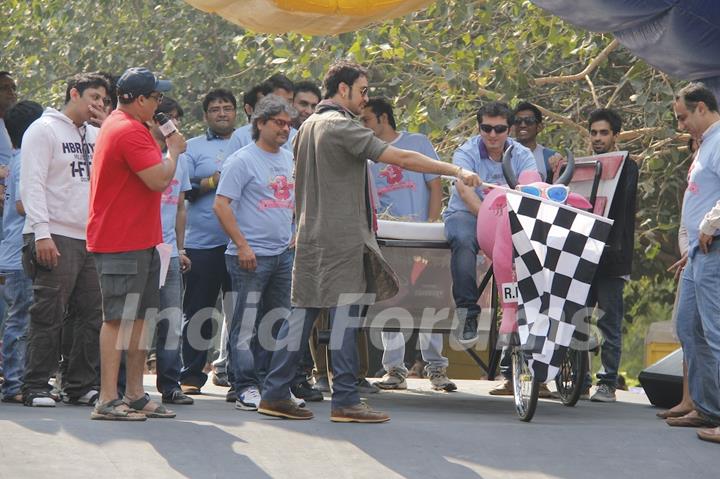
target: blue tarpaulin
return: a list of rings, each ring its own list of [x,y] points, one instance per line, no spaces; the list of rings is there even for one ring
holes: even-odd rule
[[[536,5],[574,25],[595,32],[612,33],[624,47],[656,68],[678,79],[703,81],[718,94],[720,93],[720,0],[530,0]]]

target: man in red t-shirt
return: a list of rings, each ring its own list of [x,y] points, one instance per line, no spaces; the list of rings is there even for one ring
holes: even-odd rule
[[[141,339],[146,309],[159,307],[159,282],[160,260],[155,246],[162,242],[160,210],[161,194],[173,180],[178,157],[185,149],[185,140],[179,132],[171,133],[166,139],[169,154],[164,159],[147,126],[163,97],[162,92],[170,89],[170,82],[159,80],[146,68],[129,68],[117,82],[119,106],[105,121],[97,139],[91,181],[89,217],[87,228],[87,249],[94,254],[102,292],[103,324],[100,335],[101,377],[100,398],[90,418],[109,420],[143,420],[147,417],[174,417],[175,413],[151,400],[144,390],[142,382],[146,351]],[[126,375],[126,388],[123,401],[118,399],[117,383],[122,349],[127,348]]]

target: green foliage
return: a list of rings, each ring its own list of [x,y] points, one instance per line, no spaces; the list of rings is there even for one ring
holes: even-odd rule
[[[610,36],[579,30],[523,0],[440,0],[421,12],[338,36],[273,35],[251,32],[193,8],[179,0],[127,0],[123,2],[67,0],[3,1],[4,20],[0,26],[0,69],[12,70],[19,82],[20,96],[59,107],[64,94],[64,80],[78,71],[103,70],[119,74],[128,66],[145,66],[175,81],[174,95],[186,110],[184,128],[189,137],[203,131],[200,100],[211,87],[231,88],[237,95],[279,70],[292,78],[320,80],[329,63],[339,58],[350,58],[371,67],[371,95],[383,95],[392,99],[401,128],[428,134],[443,158],[448,160],[456,147],[477,131],[473,115],[480,103],[494,98],[515,103],[527,98],[551,112],[540,139],[544,144],[587,154],[586,117],[593,108],[609,106],[619,110],[624,120],[624,130],[640,130],[621,143],[641,163],[636,270],[652,293],[663,284],[654,279],[677,257],[676,227],[688,163],[674,136],[671,103],[675,83],[622,48],[614,50],[584,79],[535,85],[536,78],[571,75],[581,71],[613,40]],[[629,314],[647,316],[665,303],[642,303],[644,308]]]
[[[670,320],[675,296],[676,283],[669,273],[663,277],[659,275],[651,278],[646,276],[627,284],[625,290],[626,318],[630,318],[632,322],[624,322],[622,361],[622,370],[626,372],[628,378],[635,379],[644,367],[644,341],[651,323]]]

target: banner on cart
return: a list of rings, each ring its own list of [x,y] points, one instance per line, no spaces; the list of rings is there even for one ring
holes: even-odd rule
[[[508,193],[507,198],[512,235],[513,253],[518,289],[518,333],[536,381],[546,382],[555,378],[575,330],[574,320],[579,313],[585,314],[585,307],[593,278],[612,224],[611,220],[565,205],[535,197]]]

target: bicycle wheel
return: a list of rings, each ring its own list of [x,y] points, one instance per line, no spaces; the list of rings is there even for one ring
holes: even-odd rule
[[[526,422],[531,421],[534,415],[537,406],[539,385],[533,378],[533,373],[525,359],[525,355],[521,346],[512,346],[512,361],[513,383],[515,407],[520,420]]]
[[[570,407],[575,406],[580,397],[587,368],[587,352],[568,348],[558,374],[555,379],[557,390],[563,405]]]

